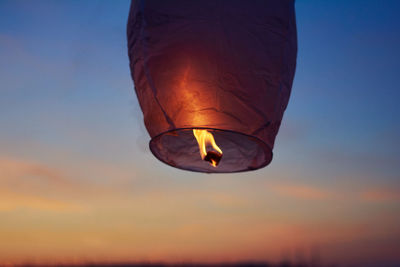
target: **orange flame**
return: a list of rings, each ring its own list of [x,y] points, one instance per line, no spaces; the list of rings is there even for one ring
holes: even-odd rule
[[[222,156],[222,151],[218,146],[215,141],[213,136],[212,133],[211,133],[204,129],[193,129],[193,133],[198,143],[200,152],[201,158],[206,161],[209,161],[212,166],[216,167],[218,164]],[[210,150],[211,151],[207,151],[207,146],[211,146],[214,151]]]

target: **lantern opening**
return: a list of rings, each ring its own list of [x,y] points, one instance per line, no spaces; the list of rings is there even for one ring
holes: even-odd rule
[[[199,146],[200,154],[201,158],[205,161],[208,161],[213,167],[217,167],[222,157],[222,150],[218,147],[212,134],[213,133],[211,133],[204,129],[193,129],[193,133]]]
[[[152,138],[149,145],[151,152],[161,161],[171,166],[186,170],[209,173],[222,173],[239,172],[253,170],[261,168],[269,164],[272,158],[272,149],[264,142],[258,138],[241,132],[222,129],[204,128],[181,128],[170,130],[162,133]],[[199,152],[200,147],[193,130],[205,130],[212,135],[216,146],[220,149],[220,152],[209,143],[206,144],[206,151],[203,158]],[[213,160],[216,166],[211,165]],[[221,159],[223,151],[223,159]]]

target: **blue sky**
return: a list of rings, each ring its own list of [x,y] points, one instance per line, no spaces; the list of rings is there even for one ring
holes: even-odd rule
[[[296,4],[299,48],[297,69],[291,97],[275,146],[273,163],[261,170],[242,174],[206,175],[176,170],[156,160],[147,147],[149,137],[144,127],[129,71],[126,38],[126,25],[129,1],[0,1],[0,203],[0,233],[10,242],[8,247],[0,245],[0,262],[15,262],[36,257],[40,261],[68,261],[72,259],[119,260],[197,260],[258,259],[275,261],[303,253],[307,256],[310,250],[317,248],[323,261],[358,266],[381,266],[385,260],[389,266],[399,265],[400,225],[400,110],[397,103],[399,98],[400,40],[399,1],[337,1],[297,0]],[[38,243],[34,256],[28,252]],[[73,242],[83,242],[77,251]],[[120,247],[123,230],[127,235]],[[92,230],[92,222],[99,222]]]

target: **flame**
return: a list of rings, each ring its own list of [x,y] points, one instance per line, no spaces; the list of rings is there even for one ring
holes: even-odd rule
[[[222,156],[222,151],[218,146],[215,141],[213,136],[212,133],[211,133],[204,129],[193,129],[193,133],[198,143],[200,152],[201,158],[206,161],[209,161],[212,166],[216,167],[218,164]],[[207,146],[210,146],[211,144],[212,149],[216,151],[217,152],[211,151],[213,150],[207,151]]]

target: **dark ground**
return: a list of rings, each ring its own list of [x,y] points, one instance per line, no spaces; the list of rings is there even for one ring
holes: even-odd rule
[[[174,264],[152,263],[109,263],[105,264],[97,263],[89,263],[77,265],[66,265],[62,264],[58,265],[46,265],[46,267],[71,267],[69,266],[78,267],[335,267],[332,265],[328,265],[330,266],[325,265],[313,264],[297,264],[289,263],[271,264],[263,262],[242,262],[240,263],[226,263],[200,264],[192,263],[188,264],[186,263]],[[24,265],[20,265],[17,267],[43,267],[40,265],[33,265],[28,264]]]

